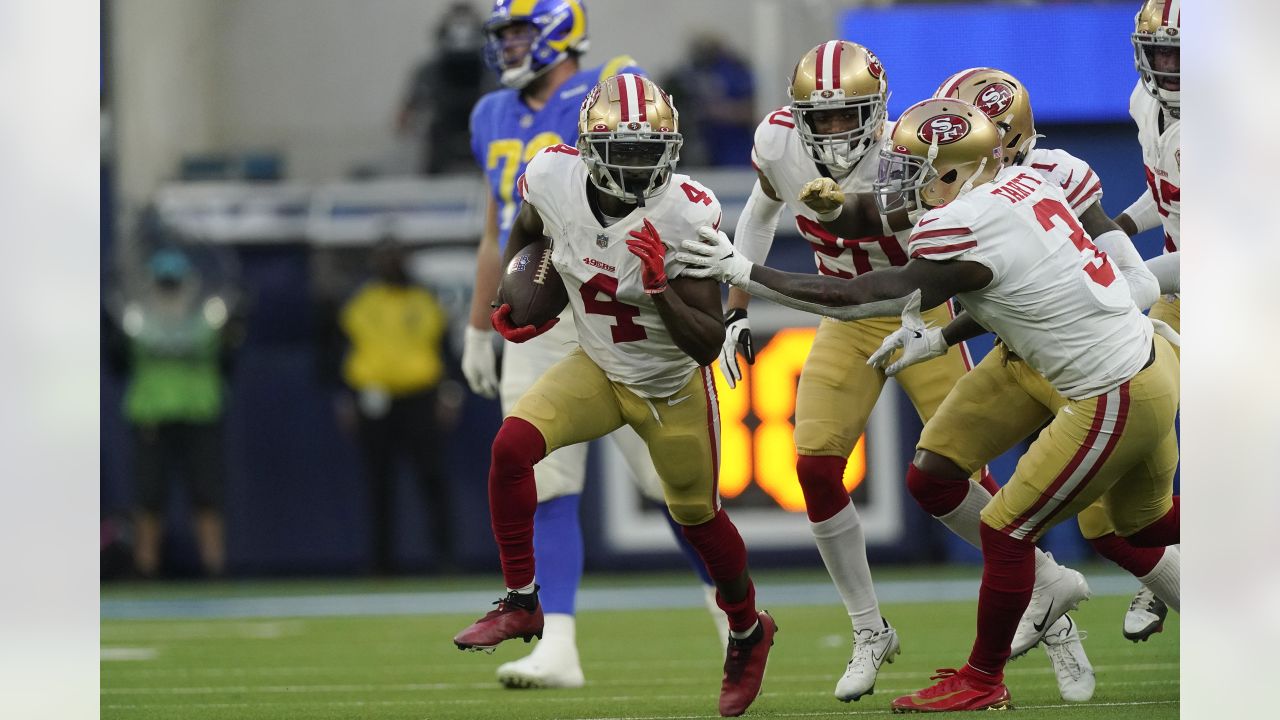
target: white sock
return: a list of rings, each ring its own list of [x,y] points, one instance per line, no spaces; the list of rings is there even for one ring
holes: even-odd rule
[[[937,518],[955,534],[981,551],[981,538],[980,533],[981,513],[992,497],[990,493],[976,481],[969,479],[969,490],[960,504],[950,512]],[[1059,578],[1061,566],[1037,547],[1035,553],[1036,582],[1035,587],[1040,588]]]
[[[532,582],[525,586],[520,588],[506,588],[507,592],[513,592],[519,594],[524,594],[526,595],[535,593],[536,584]]]
[[[1035,551],[1035,580],[1033,588],[1038,590],[1055,581],[1062,575],[1063,567],[1059,564],[1049,555],[1036,546]]]
[[[1176,612],[1180,612],[1180,551],[1177,545],[1166,547],[1164,554],[1150,573],[1138,579],[1161,600]]]
[[[855,631],[866,629],[879,631],[883,626],[866,555],[865,538],[855,506],[851,503],[832,517],[820,522],[810,524],[810,528],[823,561],[848,611]]]
[[[734,639],[745,639],[751,636],[759,625],[759,621],[757,619],[746,631],[729,631],[729,636]]]
[[[980,516],[982,511],[993,496],[978,483],[969,478],[969,489],[965,497],[957,507],[947,514],[937,518],[956,535],[980,550],[981,546],[980,527],[981,520]]]
[[[544,615],[544,623],[543,636],[539,643],[566,644],[571,647],[576,647],[576,632],[575,617],[571,614],[549,613]]]

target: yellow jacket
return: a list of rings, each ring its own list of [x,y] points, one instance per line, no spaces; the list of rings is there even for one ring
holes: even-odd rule
[[[352,345],[343,364],[344,381],[355,390],[380,389],[395,397],[431,388],[439,383],[444,372],[441,344],[447,321],[445,313],[430,293],[421,287],[395,285],[374,281],[363,286],[341,309],[340,324]]]

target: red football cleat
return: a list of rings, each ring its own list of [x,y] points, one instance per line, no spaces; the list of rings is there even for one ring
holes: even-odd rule
[[[759,632],[750,638],[739,640],[731,638],[728,643],[719,706],[720,716],[733,717],[742,715],[756,698],[760,690],[768,656],[778,628],[773,618],[765,611],[758,612]]]
[[[991,684],[981,682],[965,672],[952,669],[940,669],[931,679],[940,680],[932,686],[894,700],[891,706],[894,713],[925,712],[935,712],[1012,709],[1008,688],[1002,683]]]
[[[514,638],[523,638],[527,644],[535,637],[542,638],[544,624],[544,617],[540,603],[535,605],[533,610],[528,609],[514,597],[516,593],[509,593],[506,597],[495,602],[497,609],[491,611],[454,637],[454,643],[461,650],[493,652],[497,645],[506,640]]]

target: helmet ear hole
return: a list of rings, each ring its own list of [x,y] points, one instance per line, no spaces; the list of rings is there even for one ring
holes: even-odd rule
[[[958,173],[956,169],[952,169],[940,177],[941,182],[949,184],[955,182],[958,177]]]
[[[1012,138],[1005,146],[1011,149],[1015,149],[1018,148],[1022,136],[1021,132]]]

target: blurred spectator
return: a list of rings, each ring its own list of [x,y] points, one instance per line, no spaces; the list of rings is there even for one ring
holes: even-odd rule
[[[681,162],[691,165],[748,165],[757,119],[754,114],[754,80],[748,64],[715,35],[703,34],[694,38],[690,46],[688,64],[675,71],[662,84],[672,95],[680,112],[685,139]]]
[[[232,323],[226,299],[209,291],[186,251],[166,245],[150,255],[140,287],[124,302],[116,322],[104,325],[109,365],[128,380],[122,411],[134,434],[135,489],[134,516],[134,567],[141,577],[155,577],[160,573],[161,547],[171,477],[179,478],[184,484],[194,511],[194,530],[204,574],[215,577],[225,572],[222,424],[230,362],[239,337],[238,323]]]
[[[405,455],[411,461],[429,512],[438,570],[453,568],[453,528],[450,486],[446,471],[445,450],[450,402],[438,392],[446,374],[443,344],[448,318],[431,292],[412,283],[406,273],[404,248],[390,238],[380,241],[371,255],[374,278],[362,286],[340,309],[338,324],[347,346],[340,373],[347,389],[339,394],[336,407],[339,423],[361,446],[370,495],[375,573],[386,575],[394,571],[393,514],[397,460]]]
[[[484,62],[483,51],[485,41],[482,16],[469,3],[459,2],[449,8],[434,32],[435,56],[417,66],[397,116],[397,131],[403,135],[416,135],[423,139],[418,170],[423,174],[474,171],[474,161],[470,153],[468,122],[471,108],[480,97],[494,87],[494,81]]]

